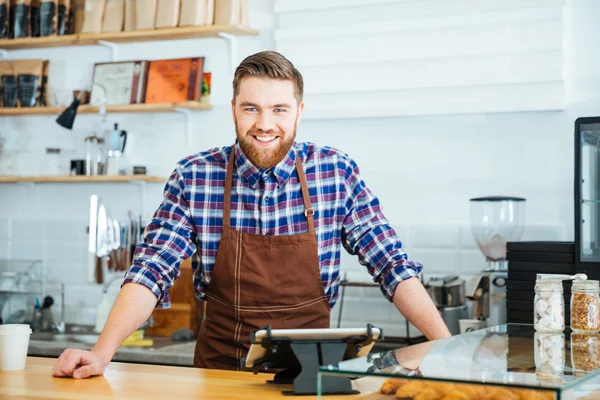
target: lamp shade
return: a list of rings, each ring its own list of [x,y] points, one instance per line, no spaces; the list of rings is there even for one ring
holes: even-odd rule
[[[77,112],[77,109],[80,104],[80,98],[75,98],[68,108],[63,111],[59,116],[56,121],[59,125],[67,129],[72,129]]]

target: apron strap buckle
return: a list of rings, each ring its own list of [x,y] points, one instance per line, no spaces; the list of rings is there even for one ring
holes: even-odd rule
[[[314,210],[313,208],[309,208],[307,209],[306,209],[304,213],[307,218],[314,215]]]

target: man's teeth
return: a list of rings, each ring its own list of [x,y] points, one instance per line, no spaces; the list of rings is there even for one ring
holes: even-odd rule
[[[276,138],[276,136],[255,136],[256,139],[262,142],[269,142]]]

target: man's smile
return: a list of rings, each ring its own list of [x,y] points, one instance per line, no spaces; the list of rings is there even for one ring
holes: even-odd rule
[[[280,138],[279,136],[271,135],[251,135],[256,143],[261,146],[265,147],[270,146],[276,143],[277,143]]]

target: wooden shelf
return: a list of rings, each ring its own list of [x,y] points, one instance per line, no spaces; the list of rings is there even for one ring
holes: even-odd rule
[[[191,101],[186,102],[159,104],[137,104],[110,106],[105,107],[108,113],[140,113],[163,112],[172,112],[179,108],[191,110],[191,111],[208,110],[212,109],[212,105]],[[19,115],[57,115],[64,111],[68,106],[63,107],[42,107],[20,108],[0,108],[0,116]],[[100,107],[85,105],[78,106],[78,114],[94,113],[98,113]]]
[[[14,176],[0,176],[0,183],[20,183],[24,182],[31,183],[110,183],[133,182],[157,182],[166,183],[167,179],[162,177],[142,175],[125,175],[121,176],[32,176],[28,177]]]
[[[0,49],[8,50],[37,48],[60,47],[91,45],[95,45],[102,41],[117,43],[128,43],[184,39],[218,37],[220,33],[224,33],[238,36],[257,35],[258,31],[243,26],[235,25],[213,25],[207,26],[181,27],[131,31],[112,33],[95,33],[77,34],[61,36],[33,38],[4,39],[0,40]]]

